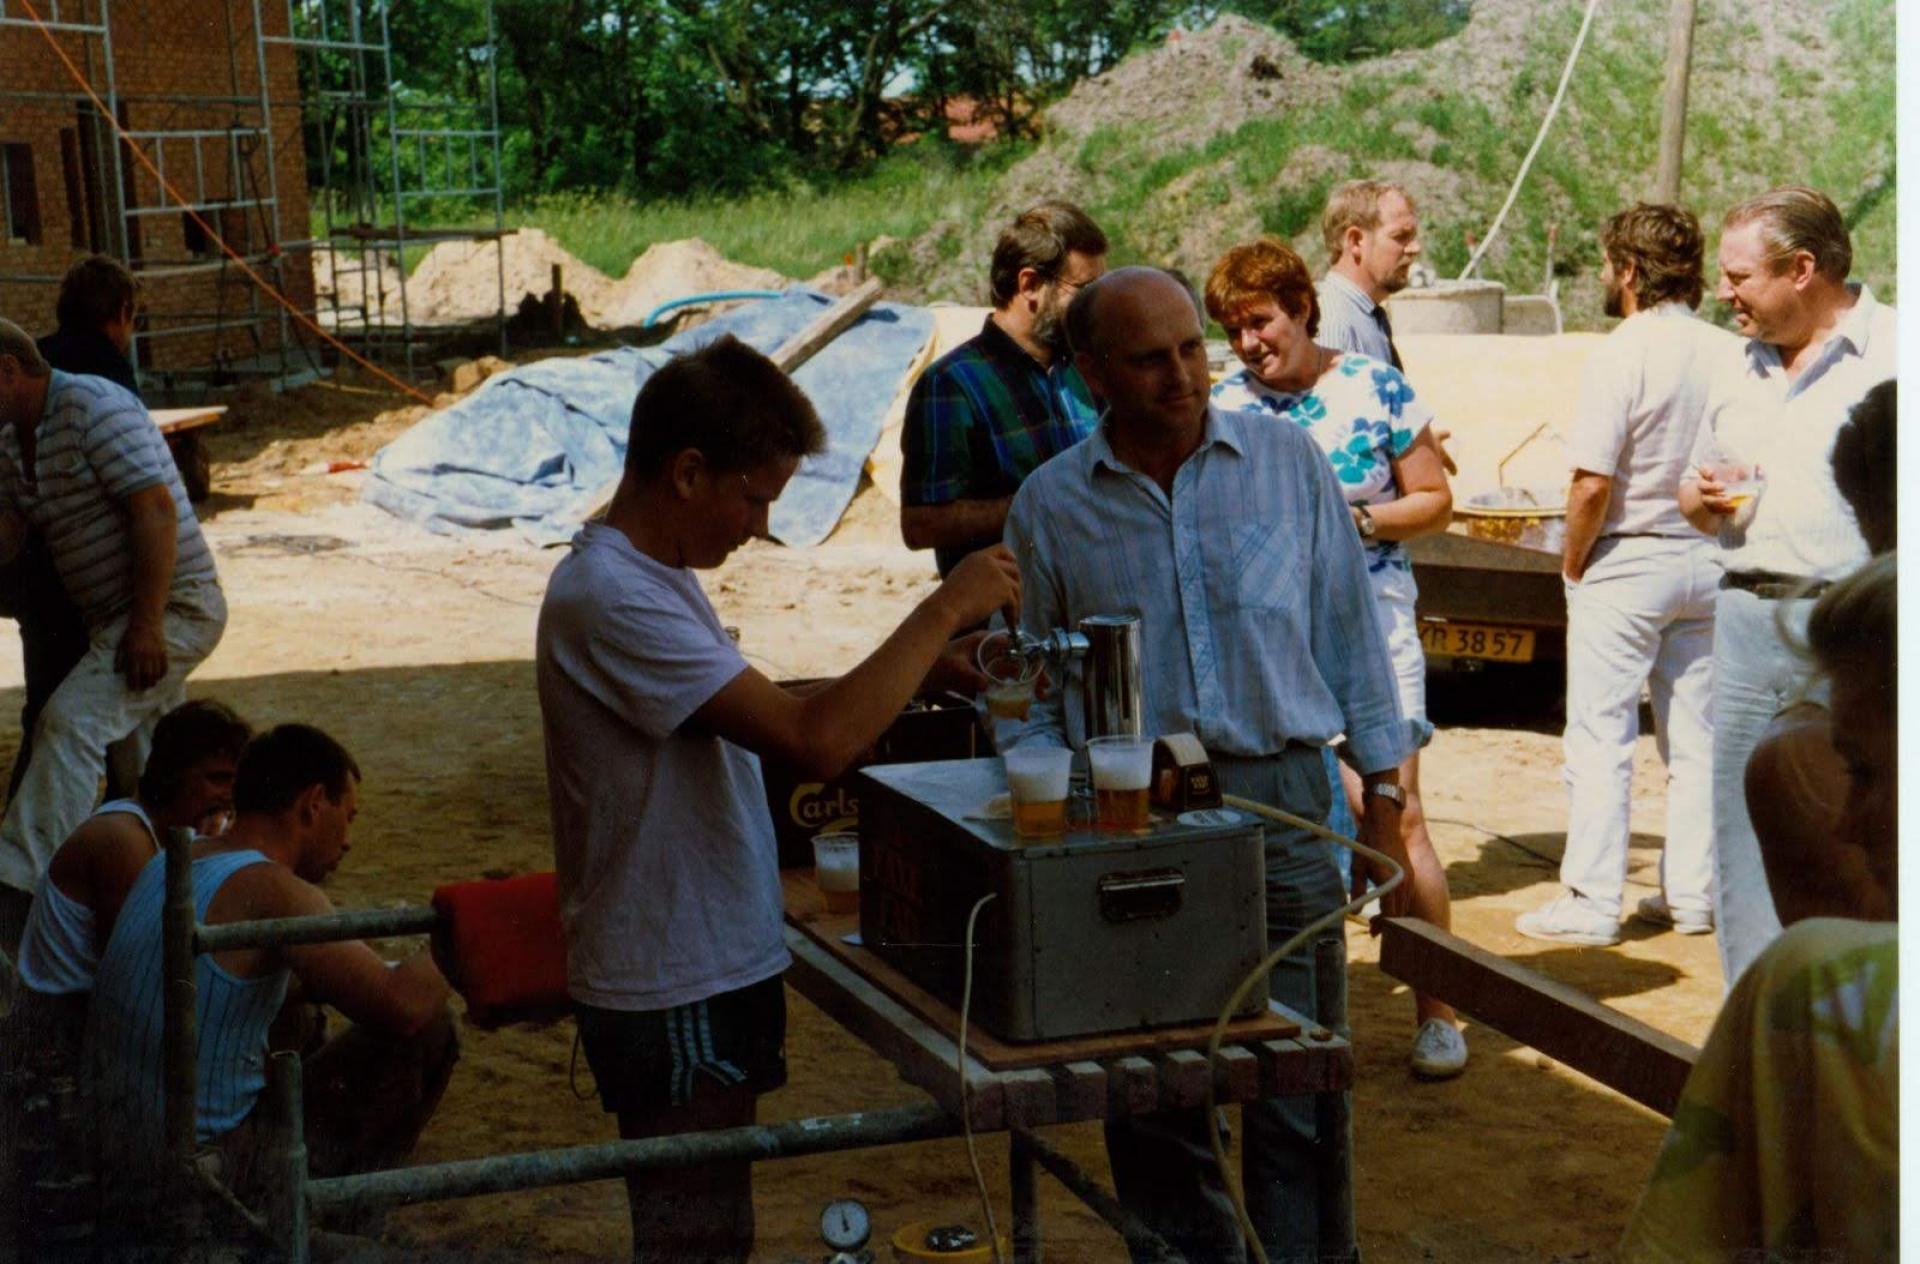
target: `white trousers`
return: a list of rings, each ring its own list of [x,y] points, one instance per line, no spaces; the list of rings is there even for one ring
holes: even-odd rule
[[[1661,886],[1672,909],[1705,913],[1713,908],[1713,617],[1720,573],[1711,541],[1649,537],[1609,537],[1598,542],[1581,583],[1567,585],[1567,723],[1564,738],[1565,778],[1569,791],[1569,826],[1560,874],[1563,885],[1617,916],[1621,909],[1628,856],[1633,763],[1642,685],[1651,692],[1658,748],[1668,772],[1666,835],[1660,863]]]
[[[136,774],[144,764],[154,726],[162,715],[184,701],[186,676],[217,646],[226,625],[226,604],[216,582],[189,585],[167,606],[163,626],[169,661],[167,674],[154,687],[130,692],[114,660],[128,621],[123,617],[91,631],[89,651],[52,694],[36,725],[30,765],[0,824],[0,883],[28,892],[35,890],[52,854],[94,809],[109,747],[122,742],[115,755],[132,765],[122,771]]]

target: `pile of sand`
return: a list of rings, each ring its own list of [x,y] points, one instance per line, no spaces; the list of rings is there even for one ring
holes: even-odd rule
[[[550,292],[552,266],[560,265],[564,290],[575,297],[586,323],[605,330],[638,326],[648,313],[663,302],[704,293],[732,290],[779,290],[790,284],[779,272],[733,262],[698,238],[653,244],[631,264],[625,276],[617,280],[575,257],[542,229],[525,226],[496,243],[489,241],[442,241],[433,247],[406,281],[406,311],[413,323],[452,324],[493,317],[501,298],[501,268],[504,263],[504,300],[510,314],[527,294],[538,298]],[[398,322],[401,312],[399,271],[386,255],[366,301],[371,318]],[[314,252],[315,284],[323,313],[335,306],[334,262],[323,246]],[[346,272],[352,257],[340,254],[339,304],[361,304],[365,272]]]
[[[613,284],[604,319],[597,319],[582,300],[582,309],[589,322],[611,328],[637,327],[649,312],[663,302],[704,293],[732,290],[780,290],[789,280],[773,270],[734,263],[700,238],[654,244],[631,264],[624,278]]]
[[[417,321],[456,322],[492,317],[499,305],[501,260],[496,255],[496,243],[488,241],[445,241],[434,246],[408,279],[407,296],[410,315]],[[561,266],[564,289],[575,297],[587,322],[603,327],[614,283],[603,273],[575,257],[542,229],[522,228],[502,239],[497,248],[503,252],[505,306],[511,313],[524,295],[542,296],[550,290],[552,265]]]
[[[311,263],[317,306],[323,320],[341,309],[346,309],[344,320],[350,323],[358,320],[357,308],[365,307],[369,319],[379,320],[390,305],[397,318],[401,274],[387,252],[352,247],[340,248],[319,244],[312,248]]]

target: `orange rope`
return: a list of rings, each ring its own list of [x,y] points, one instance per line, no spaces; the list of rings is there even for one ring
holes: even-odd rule
[[[127,149],[154,177],[162,189],[251,281],[282,306],[302,325],[357,364],[422,403],[432,405],[432,398],[358,354],[339,339],[325,330],[249,265],[167,180],[155,164],[125,130],[42,20],[31,0],[18,0],[23,8],[75,82],[93,103],[101,116],[107,120]],[[269,243],[269,249],[278,254],[278,243]],[[272,125],[269,117],[263,120],[263,128]]]

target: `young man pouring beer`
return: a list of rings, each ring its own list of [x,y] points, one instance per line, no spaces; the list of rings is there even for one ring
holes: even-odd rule
[[[1024,630],[1037,636],[1095,615],[1136,616],[1142,624],[1144,734],[1195,733],[1206,747],[1225,790],[1324,821],[1331,799],[1319,749],[1344,732],[1344,753],[1366,782],[1364,840],[1406,864],[1399,827],[1397,769],[1414,744],[1399,707],[1358,536],[1330,464],[1299,427],[1211,408],[1204,337],[1193,297],[1170,273],[1124,267],[1083,288],[1068,308],[1067,327],[1078,369],[1106,410],[1096,434],[1036,470],[1015,496],[1006,537],[1023,570]],[[1211,1157],[1204,1111],[1186,1109],[1109,1123],[1106,1140],[1120,1198],[1187,1259],[1244,1260],[1245,1245]],[[1270,1259],[1320,1258],[1340,1245],[1317,1241],[1318,1186],[1327,1163],[1318,1151],[1311,1099],[1273,1099],[1244,1108],[1244,1182],[1249,1210]],[[1343,902],[1341,880],[1328,847],[1304,831],[1268,828],[1265,836],[1267,931],[1275,945]],[[1025,729],[1000,726],[1003,744],[1085,745],[1078,681],[1070,675],[1064,689],[1035,704]],[[1303,1015],[1317,1016],[1311,947],[1272,971],[1271,995]],[[1406,913],[1410,889],[1403,884],[1382,898],[1389,916]],[[1328,1139],[1344,1159],[1343,1139]]]
[[[879,737],[929,675],[956,632],[1019,605],[1019,572],[1002,546],[968,556],[862,664],[801,696],[750,667],[721,625],[694,572],[719,567],[737,546],[766,531],[768,511],[804,457],[822,450],[825,434],[808,399],[770,360],[728,336],[666,364],[647,380],[634,405],[624,474],[606,520],[585,525],[552,575],[538,620],[536,655],[569,986],[589,1064],[623,1139],[752,1123],[758,1094],[785,1082],[782,903],[774,836],[758,757],[779,756],[823,779],[839,774]],[[741,1161],[629,1178],[635,1259],[745,1261],[753,1244],[751,1165]],[[947,656],[962,673],[967,645]]]

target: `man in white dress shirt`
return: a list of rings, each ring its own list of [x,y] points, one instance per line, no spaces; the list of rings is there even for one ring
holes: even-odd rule
[[[1830,459],[1837,433],[1868,389],[1897,373],[1896,312],[1848,277],[1853,255],[1843,219],[1831,199],[1808,187],[1784,187],[1747,200],[1727,212],[1719,253],[1719,299],[1731,307],[1746,347],[1712,381],[1693,457],[1695,472],[1679,488],[1680,509],[1696,527],[1718,538],[1725,577],[1717,600],[1714,644],[1715,915],[1726,987],[1731,985],[1780,930],[1742,790],[1745,764],[1774,713],[1808,691],[1806,666],[1780,635],[1800,631],[1813,598],[1868,559],[1867,545],[1834,480]],[[1765,478],[1756,495],[1743,500],[1738,483],[1757,473]]]

